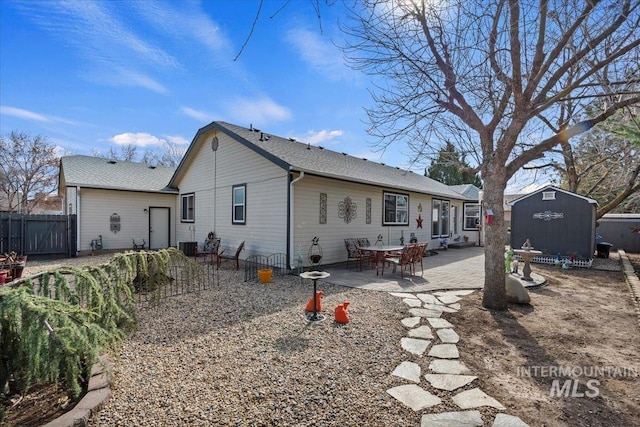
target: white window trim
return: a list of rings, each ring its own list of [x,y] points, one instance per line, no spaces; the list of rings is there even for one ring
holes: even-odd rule
[[[195,222],[195,193],[189,193],[181,195],[181,222],[188,222],[190,223]],[[187,208],[185,213],[185,200],[187,200]],[[191,199],[191,207],[189,210],[189,199]]]
[[[478,211],[478,215],[476,219],[478,220],[478,225],[480,222],[480,218],[481,214],[480,210],[480,203],[464,203],[463,212],[463,230],[468,231],[476,231],[480,229],[478,227],[470,228],[467,227],[467,218],[473,216],[467,215],[467,207],[470,206],[477,206]]]
[[[556,200],[556,192],[554,191],[543,191],[542,194],[542,200]]]
[[[232,224],[241,225],[246,224],[247,206],[247,195],[246,184],[240,184],[232,186]],[[236,203],[235,199],[236,189],[242,189],[243,193],[243,203]],[[238,206],[242,206],[243,216],[243,220],[236,220],[236,207],[240,207]]]

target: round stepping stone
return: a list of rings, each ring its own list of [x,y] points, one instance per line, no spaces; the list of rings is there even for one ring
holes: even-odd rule
[[[449,328],[444,328],[442,329],[437,329],[436,332],[442,343],[455,344],[459,342],[459,336],[453,329]]]
[[[408,293],[400,293],[390,292],[389,295],[401,298],[417,298],[416,295],[415,295]]]
[[[491,427],[529,427],[529,425],[527,424],[518,417],[510,415],[504,414],[497,414],[493,423]]]
[[[413,362],[405,361],[396,367],[392,373],[392,375],[417,383],[421,382],[420,381],[420,377],[421,369],[419,365]]]
[[[410,317],[401,320],[402,323],[405,327],[412,328],[419,324],[421,319],[420,317]]]
[[[403,349],[415,355],[422,356],[431,342],[431,341],[413,338],[408,338],[404,337],[406,338],[401,338],[401,345]]]
[[[455,303],[461,300],[462,299],[458,296],[451,294],[446,294],[444,295],[439,295],[438,298],[442,303],[446,304],[450,304]]]
[[[429,369],[434,372],[442,374],[463,374],[471,371],[461,362],[457,360],[436,359],[432,361],[429,365]]]
[[[410,308],[409,312],[411,316],[419,317],[434,318],[438,318],[442,315],[442,311],[431,310],[423,308]]]
[[[431,326],[437,329],[442,328],[453,328],[453,326],[451,323],[444,319],[436,318],[431,318],[431,317],[427,319]],[[440,316],[435,316],[438,317]]]
[[[453,397],[453,401],[462,409],[471,409],[486,406],[492,407],[501,410],[505,410],[506,408],[496,400],[488,395],[478,388],[474,388],[460,393]]]
[[[425,303],[434,304],[441,304],[441,303],[434,295],[430,294],[417,294],[416,296]]]
[[[404,385],[392,388],[386,392],[405,405],[416,411],[433,406],[437,405],[441,403],[441,399],[416,385],[410,384],[412,385]]]
[[[475,410],[476,411],[447,412],[436,414],[431,414],[423,415],[421,419],[421,427],[474,427],[483,426],[483,423],[481,415],[479,411]]]
[[[431,330],[428,325],[424,325],[417,328],[409,330],[408,335],[410,336],[408,337],[427,339],[432,339],[434,338],[433,334]]]
[[[422,305],[422,301],[418,299],[408,298],[404,299],[403,298],[403,302],[409,306],[412,307],[421,307]]]
[[[426,374],[425,379],[435,388],[443,390],[452,391],[464,386],[478,378],[475,376],[464,375],[442,374]]]
[[[432,357],[436,357],[442,359],[459,359],[459,352],[455,344],[439,344],[433,346],[428,355]]]

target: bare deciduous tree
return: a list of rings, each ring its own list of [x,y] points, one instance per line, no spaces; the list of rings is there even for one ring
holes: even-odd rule
[[[0,197],[4,199],[4,207],[10,212],[30,213],[30,210],[37,206],[40,199],[45,197],[55,190],[57,181],[59,162],[55,147],[50,145],[46,137],[39,135],[32,137],[27,133],[12,131],[9,135],[0,137],[0,151],[4,159],[0,163]]]
[[[505,291],[503,195],[508,179],[529,162],[542,158],[545,153],[602,122],[622,108],[640,103],[640,93],[627,90],[630,81],[638,81],[640,56],[639,0],[458,0],[440,1],[418,0],[360,0],[345,30],[351,40],[344,50],[352,66],[372,75],[377,85],[372,91],[375,103],[368,113],[371,134],[378,137],[383,149],[399,142],[414,149],[416,157],[434,157],[444,140],[456,141],[460,152],[477,160],[484,184],[484,208],[494,211],[493,222],[485,226],[485,281],[483,305],[490,309],[503,310],[507,308]]]

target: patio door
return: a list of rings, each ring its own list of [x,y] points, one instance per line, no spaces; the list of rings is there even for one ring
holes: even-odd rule
[[[170,208],[162,207],[151,207],[149,210],[149,248],[153,250],[158,249],[164,249],[169,247],[170,241],[169,237],[170,235]]]
[[[432,204],[432,238],[450,237],[450,201],[447,200],[433,199]]]

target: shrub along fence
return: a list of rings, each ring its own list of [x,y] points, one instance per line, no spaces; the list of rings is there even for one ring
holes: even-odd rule
[[[80,268],[62,267],[20,279],[0,288],[0,393],[8,387],[10,393],[25,393],[33,385],[51,383],[62,379],[71,397],[77,397],[86,388],[92,367],[98,360],[98,356],[114,348],[136,324],[138,303],[145,305],[160,303],[165,297],[209,289],[216,284],[218,277],[216,266],[196,263],[175,249],[150,252],[128,252],[116,255],[106,264]]]

